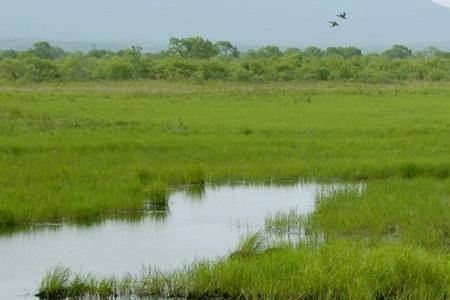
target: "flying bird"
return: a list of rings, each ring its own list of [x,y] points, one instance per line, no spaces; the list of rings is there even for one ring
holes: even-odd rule
[[[337,17],[341,18],[345,20],[347,19],[347,13],[345,12],[341,12],[343,13],[339,13],[337,16]]]
[[[332,28],[340,26],[339,23],[338,23],[334,21],[330,21],[329,23],[330,23]]]

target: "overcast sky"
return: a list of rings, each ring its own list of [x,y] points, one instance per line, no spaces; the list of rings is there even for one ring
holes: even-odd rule
[[[450,9],[450,0],[432,0],[432,1],[445,7],[449,7]]]
[[[215,40],[230,40],[239,44],[255,45],[274,44],[283,46],[332,45],[382,46],[394,43],[421,43],[450,42],[450,0],[262,0],[66,0],[0,0],[0,38],[44,39],[69,41],[128,42],[134,43],[153,41],[165,42],[172,36],[203,36]],[[327,21],[336,19],[335,14],[345,10],[349,15],[349,21],[341,21],[341,28],[330,29]]]

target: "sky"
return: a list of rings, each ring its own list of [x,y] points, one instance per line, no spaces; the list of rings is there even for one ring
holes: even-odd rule
[[[450,8],[450,0],[432,0],[432,1],[445,7],[446,7]]]
[[[214,40],[228,40],[241,45],[266,45],[271,44],[302,47],[310,45],[326,46],[337,45],[352,45],[366,47],[381,47],[395,43],[410,44],[450,44],[450,0],[273,0],[99,0],[0,0],[0,39],[15,39],[102,42],[116,42],[137,44],[144,43],[166,43],[170,37],[202,36]],[[332,20],[338,20],[335,15],[341,11],[346,11],[350,18],[346,21],[342,21],[339,28],[330,28],[328,22]]]

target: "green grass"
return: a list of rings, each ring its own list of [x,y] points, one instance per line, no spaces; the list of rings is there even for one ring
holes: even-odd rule
[[[277,212],[273,214],[266,216],[264,228],[267,233],[278,235],[283,235],[288,234],[301,235],[305,230],[306,226],[307,216],[300,214],[298,214],[296,210],[292,210],[287,213],[283,213]]]
[[[401,179],[389,180],[372,180],[365,188],[363,193],[356,190],[348,190],[323,197],[319,202],[317,209],[307,221],[306,227],[312,232],[325,234],[328,239],[341,238],[363,238],[373,242],[399,240],[410,245],[425,247],[431,249],[439,249],[450,250],[450,179],[415,178],[410,180]]]
[[[169,189],[167,185],[163,182],[155,181],[157,182],[152,182],[145,190],[146,194],[148,194],[148,200],[150,208],[150,210],[162,211],[166,211],[168,209]]]
[[[315,212],[308,216],[298,214],[294,211],[287,213],[278,213],[268,216],[265,221],[265,228],[267,232],[299,234],[305,233],[310,239],[324,237],[328,240],[339,238],[355,238],[373,242],[400,241],[412,245],[433,249],[450,250],[450,179],[421,178],[411,179],[372,180],[366,184],[363,189],[357,187],[323,193],[319,198]]]
[[[242,238],[237,248],[234,252],[230,254],[230,258],[233,259],[245,258],[249,257],[254,256],[264,251],[266,247],[265,243],[266,243],[265,239],[261,232],[257,232],[249,235]]]
[[[39,291],[35,296],[36,296],[42,299],[56,299],[75,298],[92,295],[96,295],[101,299],[114,298],[116,291],[120,289],[124,292],[127,282],[127,276],[119,283],[117,279],[113,277],[97,279],[95,275],[91,274],[85,275],[77,274],[73,274],[71,270],[64,267],[58,266],[48,272],[44,278],[42,279]]]
[[[138,212],[142,210],[152,186],[158,184],[173,187],[178,185],[246,180],[260,183],[276,179],[327,179],[338,178],[350,180],[422,177],[445,178],[450,175],[450,100],[450,85],[443,83],[438,85],[414,84],[388,86],[347,84],[242,84],[210,83],[203,85],[183,83],[138,82],[122,83],[15,86],[0,88],[0,213],[1,217],[0,227],[10,227],[36,222],[98,219],[126,212]]]
[[[138,297],[156,296],[167,297],[185,297],[189,299],[353,299],[447,299],[450,294],[450,261],[448,255],[440,254],[431,254],[423,249],[395,244],[371,247],[355,242],[340,241],[327,243],[318,249],[307,244],[282,248],[275,251],[269,251],[212,262],[198,263],[184,270],[175,273],[145,272],[138,276],[127,275],[120,279],[96,278],[80,275],[73,275],[60,279],[59,273],[65,270],[58,268],[50,272],[47,277],[55,277],[59,282],[55,290],[73,291],[75,287],[79,287],[76,296],[118,295],[125,296],[134,295]],[[41,284],[40,296],[46,295],[56,287],[47,291],[45,281]],[[109,295],[103,291],[99,282],[109,282]]]

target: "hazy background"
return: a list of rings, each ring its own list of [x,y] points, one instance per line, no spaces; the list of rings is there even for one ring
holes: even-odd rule
[[[182,37],[199,35],[214,40],[229,40],[243,48],[274,44],[284,47],[290,46],[303,47],[310,45],[326,46],[337,45],[355,45],[367,50],[379,50],[396,43],[405,44],[414,48],[430,45],[450,49],[450,0],[276,0],[128,0],[0,0],[0,48],[26,48],[35,40],[48,40],[68,49],[90,49],[94,43],[97,47],[120,48],[135,44],[143,45],[147,50],[157,50],[165,47],[169,38],[173,36]],[[327,21],[336,19],[335,15],[341,11],[347,11],[350,19],[342,22],[342,27],[332,30]]]

